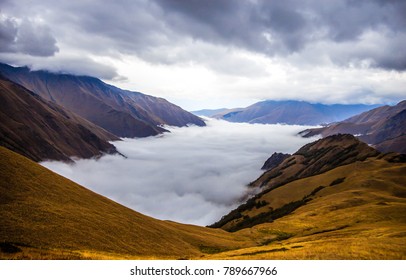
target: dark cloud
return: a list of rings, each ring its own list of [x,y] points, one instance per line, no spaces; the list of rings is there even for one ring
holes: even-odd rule
[[[161,219],[168,219],[180,222],[204,225],[211,224],[238,205],[239,199],[247,193],[246,184],[261,175],[260,167],[273,151],[293,152],[306,143],[312,141],[295,135],[305,127],[279,125],[239,124],[216,120],[211,120],[207,127],[169,128],[172,132],[163,136],[138,139],[127,139],[114,143],[127,158],[108,155],[96,160],[79,160],[73,165],[56,162],[45,162],[41,164],[60,174],[142,213]]]
[[[334,44],[339,44],[343,42],[357,42],[365,32],[374,31],[380,32],[380,29],[385,28],[395,34],[405,34],[406,30],[405,22],[406,6],[406,1],[355,1],[349,0],[315,1],[311,0],[303,1],[229,1],[225,0],[219,1],[213,0],[209,1],[155,0],[165,10],[165,18],[172,27],[186,33],[195,38],[221,44],[229,44],[270,55],[287,55],[300,51],[318,41],[328,41]],[[404,65],[406,54],[398,54],[395,61],[392,53],[388,52],[386,57],[379,53],[370,53],[368,59],[373,60],[375,66],[385,68],[393,68],[399,70],[405,70]],[[392,35],[387,37],[389,45],[398,43]],[[326,49],[326,54],[331,57],[332,61],[343,60],[334,56]],[[365,58],[352,56],[350,60]]]
[[[1,15],[0,20],[0,52],[7,52],[28,54],[28,55],[45,57],[54,55],[59,50],[56,44],[56,40],[52,35],[49,28],[46,26],[27,19],[23,19],[19,21]]]
[[[356,61],[371,61],[370,66],[388,69],[405,70],[406,53],[399,50],[399,45],[405,45],[406,21],[406,2],[393,0],[332,0],[328,1],[308,0],[291,0],[281,1],[253,0],[240,1],[218,0],[144,0],[130,1],[126,0],[108,1],[53,1],[49,0],[35,1],[22,0],[17,2],[6,1],[2,4],[4,16],[0,18],[0,50],[16,52],[40,56],[50,56],[58,50],[56,40],[60,48],[71,48],[92,54],[112,56],[122,54],[135,55],[149,62],[170,64],[196,61],[200,64],[207,59],[202,54],[184,55],[194,47],[194,41],[232,49],[241,49],[251,52],[279,58],[288,58],[292,55],[310,54],[310,58],[318,55],[328,58],[331,62],[346,66]],[[360,43],[368,32],[383,33],[385,37],[387,52],[370,48],[365,54]],[[353,43],[353,50],[336,52],[334,50],[346,43]],[[212,63],[208,63],[214,70],[224,68]],[[325,49],[315,48],[321,42],[325,43]],[[364,44],[375,44],[375,41],[365,41]],[[17,25],[16,19],[23,19]],[[36,20],[41,18],[41,25]]]

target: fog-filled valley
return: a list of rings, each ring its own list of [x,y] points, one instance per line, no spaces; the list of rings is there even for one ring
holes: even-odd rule
[[[231,123],[221,120],[207,119],[207,127],[165,127],[172,132],[155,137],[126,139],[112,142],[123,155],[106,155],[98,159],[77,159],[74,164],[52,161],[42,162],[42,165],[94,191],[142,213],[156,218],[200,225],[208,225],[218,220],[242,202],[250,194],[246,186],[250,181],[254,180],[262,173],[260,169],[265,160],[274,152],[293,153],[304,144],[315,140],[301,137],[296,134],[307,127],[302,126]]]

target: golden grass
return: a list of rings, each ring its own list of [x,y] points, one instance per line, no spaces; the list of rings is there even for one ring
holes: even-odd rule
[[[384,160],[372,159],[340,167],[323,174],[295,181],[272,191],[260,198],[269,201],[271,207],[299,199],[321,185],[327,186],[313,196],[312,200],[292,213],[271,223],[266,223],[232,233],[221,230],[157,220],[138,213],[90,191],[66,179],[19,155],[0,147],[0,243],[13,245],[22,251],[13,253],[0,252],[0,259],[406,259],[406,186],[405,181],[406,165],[389,163]],[[329,186],[335,179],[344,177],[343,183]],[[253,215],[264,210],[260,208],[246,214]]]
[[[239,238],[222,230],[180,224],[172,222],[156,220],[136,212],[88,190],[58,175],[35,163],[4,148],[0,148],[0,190],[1,194],[0,215],[0,242],[6,242],[14,244],[25,244],[29,248],[43,249],[50,250],[50,258],[54,257],[53,250],[59,250],[77,252],[96,252],[97,256],[110,254],[127,255],[138,258],[189,258],[201,255],[201,246],[224,249],[239,248],[253,243],[247,238]],[[88,255],[80,253],[87,259]],[[22,247],[26,251],[31,251],[26,248]]]
[[[271,223],[266,223],[247,229],[240,230],[238,234],[254,238],[259,244],[268,238],[272,241],[277,232],[288,234],[294,236],[285,240],[272,242],[265,246],[260,246],[225,252],[211,257],[217,259],[369,259],[406,259],[406,187],[405,180],[406,164],[392,164],[382,160],[373,159],[363,162],[358,162],[332,170],[323,174],[296,181],[268,193],[260,199],[266,199],[270,204],[263,207],[280,203],[278,199],[288,202],[290,192],[292,201],[320,185],[327,186],[317,193],[310,202],[286,216]],[[334,179],[343,177],[347,178],[340,184],[328,186]],[[261,209],[253,209],[255,214]]]

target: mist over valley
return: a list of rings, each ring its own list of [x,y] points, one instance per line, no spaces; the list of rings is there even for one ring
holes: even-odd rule
[[[98,159],[77,159],[74,164],[52,161],[42,162],[42,165],[61,175],[70,179],[139,212],[156,218],[200,225],[207,225],[216,221],[247,198],[249,191],[246,185],[261,174],[261,167],[265,160],[274,152],[293,153],[301,146],[314,140],[300,137],[297,133],[306,128],[305,126],[277,124],[273,125],[238,123],[232,123],[221,120],[206,119],[207,127],[192,126],[188,127],[165,127],[172,132],[148,138],[126,138],[121,141],[112,142],[125,157],[118,155],[106,155]]]

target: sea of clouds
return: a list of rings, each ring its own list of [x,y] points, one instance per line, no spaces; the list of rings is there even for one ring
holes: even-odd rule
[[[232,123],[220,120],[206,119],[207,127],[167,127],[171,132],[156,137],[125,139],[113,143],[125,157],[118,155],[106,155],[98,159],[79,159],[73,164],[53,161],[41,162],[43,166],[92,190],[137,211],[155,218],[199,225],[208,225],[218,220],[238,205],[248,192],[246,185],[257,178],[262,173],[260,169],[265,160],[274,152],[292,153],[305,144],[314,140],[300,137],[296,134],[308,127],[303,126]]]

